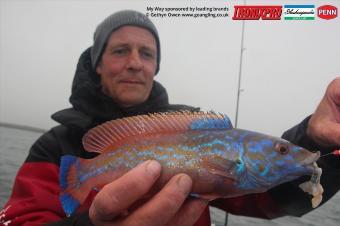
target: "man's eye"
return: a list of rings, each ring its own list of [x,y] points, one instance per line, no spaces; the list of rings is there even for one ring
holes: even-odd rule
[[[116,49],[112,51],[112,54],[117,55],[123,55],[127,53],[129,51],[126,49]]]
[[[143,57],[149,59],[153,59],[154,58],[154,54],[150,52],[146,51],[144,51],[141,53]]]

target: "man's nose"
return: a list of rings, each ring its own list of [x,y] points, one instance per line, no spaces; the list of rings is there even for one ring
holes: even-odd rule
[[[141,70],[143,66],[143,64],[138,50],[133,50],[130,55],[128,59],[127,65],[128,69],[139,70]]]

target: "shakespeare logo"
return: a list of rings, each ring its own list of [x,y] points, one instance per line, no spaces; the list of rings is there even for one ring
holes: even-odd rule
[[[252,6],[245,6],[235,5],[234,8],[234,14],[232,18],[234,20],[261,20],[259,19],[266,20],[280,20],[281,18],[282,10],[282,6],[258,6],[260,5]]]
[[[337,8],[335,6],[329,5],[324,5],[317,8],[318,17],[320,17],[320,18],[328,20],[336,18],[338,14]]]
[[[313,5],[284,5],[284,13],[283,13],[285,21],[286,20],[314,20],[315,18],[315,6]]]

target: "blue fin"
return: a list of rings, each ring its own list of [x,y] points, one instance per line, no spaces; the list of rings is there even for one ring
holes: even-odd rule
[[[190,129],[195,130],[217,129],[232,129],[233,127],[231,122],[227,115],[223,115],[223,117],[221,118],[212,118],[202,119],[192,122],[190,126]]]
[[[71,196],[68,194],[66,193],[62,195],[61,194],[60,199],[61,203],[65,213],[66,213],[67,217],[68,217],[79,207],[80,203],[75,199]]]
[[[70,169],[72,165],[76,163],[77,159],[77,157],[69,155],[66,155],[61,157],[60,170],[60,185],[63,190],[65,190],[69,185],[67,179],[68,174]]]
[[[77,159],[79,158],[70,155],[66,155],[61,157],[60,168],[60,173],[59,171],[60,177],[60,181],[61,193],[60,198],[59,196],[63,208],[66,215],[69,216],[80,206],[80,202],[68,192],[75,189],[79,189],[80,188],[75,188],[76,180],[77,180],[77,176],[75,175],[76,171],[70,171],[73,165],[79,163]]]

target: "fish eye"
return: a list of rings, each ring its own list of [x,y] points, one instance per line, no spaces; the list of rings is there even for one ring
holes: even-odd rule
[[[277,143],[275,146],[275,150],[279,152],[279,153],[284,155],[287,154],[288,154],[289,150],[289,148],[286,144],[282,143]]]

